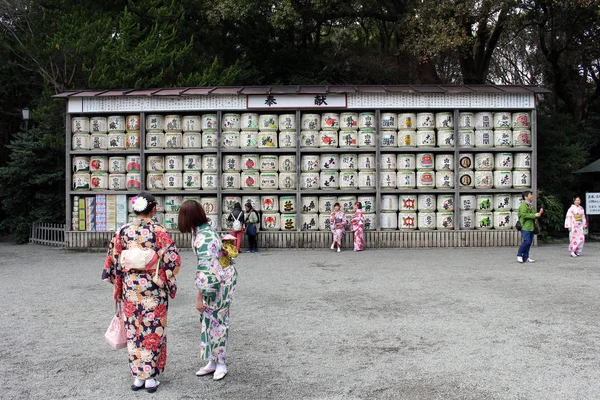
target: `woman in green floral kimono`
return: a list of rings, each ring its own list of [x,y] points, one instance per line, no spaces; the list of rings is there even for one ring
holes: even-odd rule
[[[211,226],[203,208],[201,204],[193,200],[187,200],[182,205],[179,212],[178,227],[181,232],[191,232],[193,236],[192,246],[197,258],[196,286],[198,290],[196,301],[196,307],[201,314],[202,327],[201,334],[201,359],[210,362],[195,373],[198,377],[214,373],[213,380],[222,380],[227,373],[226,360],[227,362],[226,346],[228,334],[229,311],[237,280],[237,273],[233,265],[223,267],[218,258],[229,257],[223,249],[221,238]]]

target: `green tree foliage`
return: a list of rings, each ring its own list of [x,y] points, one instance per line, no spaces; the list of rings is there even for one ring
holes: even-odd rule
[[[541,218],[539,219],[541,227],[540,237],[544,242],[548,242],[550,239],[550,234],[559,231],[564,228],[565,210],[564,206],[558,198],[554,196],[546,194],[546,191],[540,190],[537,195],[537,206],[544,208],[544,212]]]

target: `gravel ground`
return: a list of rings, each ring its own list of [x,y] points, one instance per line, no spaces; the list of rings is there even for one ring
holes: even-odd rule
[[[169,359],[157,393],[131,392],[126,350],[113,351],[102,337],[112,316],[111,286],[99,280],[104,257],[102,253],[81,253],[33,245],[18,246],[0,242],[2,284],[0,316],[6,327],[0,346],[0,399],[109,399],[116,398],[213,399],[599,399],[599,322],[600,243],[587,244],[583,258],[571,259],[564,245],[550,245],[532,249],[536,264],[517,264],[515,248],[425,249],[386,249],[335,253],[329,250],[266,250],[256,254],[241,254],[238,260],[238,290],[232,306],[229,374],[222,382],[193,375],[199,367],[199,316],[193,305],[195,296],[193,254],[185,250],[178,295],[169,305]]]

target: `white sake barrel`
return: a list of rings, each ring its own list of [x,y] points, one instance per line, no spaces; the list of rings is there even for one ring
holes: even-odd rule
[[[242,204],[242,200],[240,196],[223,196],[222,198],[223,206],[223,210],[221,210],[225,213],[231,213],[234,209],[235,203],[239,203]]]
[[[203,131],[202,134],[202,148],[216,148],[218,143],[218,136],[216,131]]]
[[[202,131],[209,130],[213,131],[212,130],[216,131],[218,126],[217,123],[218,123],[217,116],[216,114],[205,114],[201,116],[201,127]]]
[[[215,197],[201,197],[199,201],[200,205],[201,204],[204,209],[206,214],[215,214],[217,211],[217,198]]]
[[[302,213],[316,213],[318,210],[319,198],[316,196],[302,196],[301,199],[301,207]]]
[[[320,131],[319,134],[319,147],[323,148],[332,147],[338,147],[338,135],[337,131]]]
[[[387,153],[389,154],[381,154],[380,157],[380,170],[385,171],[395,171],[397,167],[397,155],[392,153]]]
[[[435,147],[436,145],[436,136],[435,131],[431,130],[418,130],[416,136],[416,146],[419,147]]]
[[[531,168],[531,157],[532,157],[531,153],[515,153],[514,156],[514,169],[517,170],[530,170]]]
[[[363,216],[365,217],[364,228],[365,231],[372,231],[376,230],[376,214],[374,213],[364,213]]]
[[[380,174],[380,186],[381,190],[391,190],[396,189],[397,185],[397,178],[396,171],[381,171]]]
[[[380,132],[380,143],[381,147],[398,147],[398,144],[397,139],[398,135],[396,131],[392,131],[386,130]]]
[[[419,170],[416,174],[416,182],[417,188],[434,188],[435,186],[436,181],[435,176],[435,171]]]
[[[511,212],[509,211],[493,211],[493,225],[495,229],[504,230],[509,229],[513,227]]]
[[[277,172],[261,172],[259,176],[259,186],[261,190],[274,190],[278,189],[279,177]]]
[[[302,130],[311,131],[317,131],[321,129],[321,118],[320,114],[302,114],[301,119],[301,128]]]
[[[340,114],[340,128],[343,130],[356,130],[359,128],[358,125],[359,116],[358,113],[352,112],[344,112]]]
[[[512,170],[513,166],[513,154],[511,153],[496,153],[495,155],[495,159],[494,164],[495,170]]]
[[[281,114],[283,115],[279,115],[279,127],[280,131],[296,131],[296,115],[294,114]]]
[[[436,229],[436,213],[434,212],[430,212],[426,211],[424,212],[419,210],[418,215],[418,226],[419,230],[432,230]]]
[[[108,162],[108,156],[94,155],[90,157],[90,172],[107,172],[109,167]]]
[[[476,195],[476,200],[477,206],[476,210],[483,211],[489,211],[493,210],[493,195],[489,194],[479,194],[481,195]]]
[[[433,153],[417,153],[416,156],[416,169],[419,170],[433,170],[435,166],[434,163],[434,157]]]
[[[221,126],[223,131],[239,131],[241,127],[240,122],[240,114],[232,113],[225,113],[222,117],[222,122]]]
[[[258,132],[252,131],[243,131],[239,134],[240,140],[239,138],[240,144],[240,148],[257,148],[258,144]]]
[[[280,172],[295,172],[296,170],[296,156],[294,155],[280,155],[279,158],[279,164],[278,168]],[[317,160],[317,164],[318,166],[318,162]]]
[[[460,202],[459,206],[460,210],[475,210],[476,208],[476,196],[474,195],[460,195]]]
[[[259,155],[257,154],[243,154],[241,157],[241,167],[242,171],[256,170],[257,172],[259,169]]]
[[[531,121],[529,112],[518,112],[512,114],[512,125],[514,129],[530,129],[531,125]]]
[[[415,154],[397,154],[396,159],[396,167],[399,171],[404,170],[414,171],[416,167],[416,158]],[[432,166],[429,168],[433,168],[433,161],[427,164]]]
[[[376,167],[375,158],[375,154],[371,153],[360,153],[362,154],[358,154],[358,167],[359,171],[375,169]]]
[[[460,187],[469,188],[473,188],[475,183],[474,174],[475,173],[471,170],[460,169],[459,172],[459,185]]]
[[[318,155],[302,155],[301,158],[301,171],[304,172],[319,172],[320,170],[320,156]]]
[[[277,148],[278,146],[278,137],[276,132],[272,131],[263,131],[258,133],[258,148]]]
[[[90,156],[75,156],[72,160],[72,173],[83,172],[90,172]],[[118,157],[123,159],[123,171],[118,170],[110,171],[110,170],[113,165],[109,160],[109,172],[114,173],[118,173],[125,172],[124,163],[124,157]]]
[[[189,170],[183,172],[183,189],[188,190],[201,190],[201,175],[200,171],[195,171]]]
[[[329,213],[320,213],[318,217],[318,221],[319,231],[325,231],[330,232],[331,230],[330,221],[329,217],[330,217]]]
[[[494,185],[494,175],[492,171],[482,171],[478,170],[480,171],[475,171],[474,177],[475,181],[474,186],[478,189],[491,189]]]
[[[217,180],[217,174],[213,172],[206,172],[206,171],[202,173],[201,177],[202,181],[201,186],[203,190],[216,190],[217,188],[218,181]]]
[[[264,115],[259,115],[259,125],[258,127],[259,131],[277,131],[279,126],[279,119],[278,115],[274,114],[262,114]]]
[[[95,133],[107,133],[107,118],[105,117],[94,117],[90,118],[90,131],[92,134]]]
[[[72,136],[72,150],[89,150],[90,148],[91,135],[88,133],[77,133]],[[123,147],[124,149],[124,144]]]
[[[323,214],[323,213],[327,214],[327,218],[329,215],[334,209],[334,205],[338,202],[338,198],[335,196],[320,196],[319,199],[319,212]]]
[[[280,230],[281,219],[281,215],[275,212],[273,213],[262,213],[261,229],[269,231],[276,231]]]
[[[124,133],[109,133],[108,136],[108,150],[122,150],[126,149],[126,134]]]
[[[259,127],[259,117],[258,113],[242,113],[240,117],[240,126],[242,130],[257,130]]]
[[[472,170],[474,167],[474,157],[473,153],[461,153],[459,157],[459,168],[461,169],[465,169]]]
[[[182,119],[182,129],[184,133],[187,132],[200,132],[201,130],[201,117],[198,115],[192,115],[188,116],[183,116]]]
[[[474,130],[470,129],[461,129],[459,132],[459,147],[474,147],[475,145],[475,135]]]
[[[490,211],[476,211],[475,214],[475,229],[480,230],[484,230],[491,229],[493,226],[492,219],[493,221],[493,213]]]
[[[216,172],[217,170],[218,163],[218,159],[216,155],[212,154],[205,154],[201,159],[201,170],[205,172]]]
[[[417,114],[413,113],[401,113],[399,114],[398,115],[398,129],[403,130],[412,130],[416,129]]]
[[[416,131],[412,130],[400,130],[398,133],[398,147],[416,147]]]
[[[359,129],[368,129],[372,130],[376,129],[376,124],[375,113],[373,112],[361,112],[363,113],[359,113],[358,119],[359,117],[358,125]]]
[[[329,170],[322,170],[320,173],[320,188],[329,190],[334,189],[339,189],[339,174],[337,170],[333,171]]]
[[[161,115],[157,115],[153,114],[151,115],[147,115],[146,118],[146,124],[145,129],[146,127],[147,132],[152,133],[150,132],[162,133],[164,129],[164,117]]]
[[[141,174],[138,172],[128,172],[126,175],[126,189],[128,190],[135,191],[139,191],[141,188]]]
[[[138,155],[131,155],[126,157],[126,171],[129,172],[139,172],[141,169],[141,157]]]
[[[399,170],[396,175],[396,185],[399,190],[415,189],[416,185],[416,175],[415,171],[407,170]]]
[[[303,147],[311,148],[318,147],[319,145],[319,132],[317,131],[311,130],[307,130],[301,132],[300,146]]]
[[[315,213],[305,213],[301,215],[301,230],[306,231],[317,231],[319,227],[319,223],[318,218],[319,218],[319,214]]]
[[[459,115],[459,128],[462,129],[474,129],[475,127],[475,118],[473,113],[469,112],[460,112]]]
[[[182,133],[177,133],[167,132],[165,135],[165,148],[168,149],[178,149],[182,148]]]
[[[296,188],[296,173],[294,172],[281,172],[279,173],[279,177],[278,186],[279,190],[295,190]]]
[[[348,214],[349,213],[354,213],[354,204],[355,206],[357,200],[356,196],[350,196],[339,196],[337,201],[340,203],[341,209],[344,213]]]
[[[494,112],[493,115],[493,127],[496,129],[510,129],[512,125],[512,121],[511,112],[501,111],[499,112]]]
[[[512,130],[508,129],[496,129],[494,132],[494,146],[497,147],[510,147],[512,146],[513,138],[513,134]]]
[[[107,150],[108,148],[108,135],[104,133],[92,133],[90,137],[90,149],[93,150]]]
[[[265,195],[260,197],[260,210],[264,212],[279,212],[279,197],[276,195]]]
[[[375,188],[375,183],[376,175],[375,171],[359,171],[358,174],[358,188],[361,190],[371,190]]]
[[[453,171],[443,170],[439,170],[435,172],[435,187],[439,189],[447,189],[454,188],[455,184],[455,175]]]
[[[375,140],[376,136],[376,132],[374,130],[366,129],[361,129],[358,133],[358,147],[363,147],[367,148],[376,146],[376,142]]]
[[[398,114],[394,113],[382,112],[380,115],[380,129],[383,130],[394,130],[398,129]]]
[[[437,195],[437,209],[439,212],[446,211],[454,211],[454,195],[450,194],[439,194],[441,195]]]
[[[436,127],[438,131],[443,130],[454,130],[453,113],[451,112],[439,112],[435,114],[435,127]]]
[[[531,188],[531,172],[528,170],[516,170],[512,172],[512,184],[514,188]]]
[[[381,198],[381,206],[380,210],[383,211],[391,212],[395,212],[399,210],[399,196],[397,195],[383,195],[382,193]]]
[[[459,226],[461,230],[471,230],[475,228],[475,212],[472,210],[461,210],[459,214]]]
[[[510,211],[511,209],[511,194],[507,193],[502,193],[504,194],[495,194],[494,197],[494,202],[493,206],[494,210],[499,211]]]
[[[513,194],[511,197],[511,209],[515,211],[518,211],[519,208],[523,201],[524,201],[521,194]]]
[[[222,147],[225,148],[239,148],[240,146],[240,141],[239,132],[227,131],[222,133]]]
[[[321,129],[324,130],[332,130],[337,131],[340,127],[340,117],[339,113],[330,112],[326,112],[321,115]]]
[[[357,196],[357,202],[360,202],[362,206],[362,209],[364,213],[373,213],[375,212],[375,208],[376,196],[372,195],[359,195],[361,196]]]
[[[399,195],[399,210],[402,211],[416,211],[417,209],[417,195],[415,194],[403,194]]]
[[[436,195],[428,194],[422,194],[417,196],[417,210],[421,212],[422,211],[435,211],[436,209]]]
[[[165,172],[163,182],[165,190],[182,190],[183,186],[183,174],[180,172]]]
[[[476,171],[492,171],[494,167],[494,153],[476,153],[474,159],[474,165]]]
[[[202,156],[198,154],[187,154],[181,157],[183,157],[183,169],[186,170],[191,170],[200,171],[202,168]],[[238,160],[238,164],[239,166],[239,162]],[[239,155],[238,158],[239,160]]]
[[[450,230],[454,228],[454,213],[452,212],[442,211],[444,212],[437,212],[436,215],[436,226],[438,230]]]
[[[72,133],[89,133],[90,131],[90,123],[89,118],[85,117],[73,117],[71,121],[72,123]]]
[[[400,230],[414,230],[418,227],[417,212],[415,211],[410,212],[406,211],[398,213],[398,226]]]
[[[278,168],[278,156],[274,155],[260,155],[259,158],[259,170],[262,172],[276,172]]]
[[[292,131],[283,131],[279,133],[279,147],[282,148],[296,148],[296,144],[297,138],[296,132]]]
[[[108,130],[107,128],[108,133],[124,133],[126,128],[126,123],[125,118],[126,117],[118,115],[120,116],[108,116],[107,118]]]
[[[168,155],[166,156],[165,157],[165,171],[182,171],[183,169],[183,156],[179,155]]]
[[[202,147],[202,134],[199,132],[187,132],[182,135],[182,147],[185,149],[198,149]]]
[[[73,190],[82,191],[86,191],[90,190],[91,182],[91,174],[86,172],[79,172],[73,174],[72,179],[72,186]]]
[[[244,176],[240,176],[240,172],[222,172],[222,190],[237,190],[241,188],[247,188],[244,185]],[[242,180],[242,182],[239,181]]]
[[[165,213],[164,216],[164,226],[167,230],[171,231],[175,231],[178,230],[178,213]]]
[[[292,213],[296,213],[297,209],[296,202],[296,196],[294,195],[289,195],[285,196],[280,196],[279,199],[279,209],[281,213],[286,214]]]
[[[494,134],[492,130],[477,129],[475,132],[475,147],[489,148],[494,146]]]
[[[493,127],[493,114],[490,112],[479,112],[475,114],[475,127],[477,130],[484,129],[492,129]]]
[[[228,220],[229,216],[229,214],[222,214],[221,217],[221,229],[224,231],[231,231],[232,229],[233,222]]]
[[[358,155],[353,153],[349,154],[345,153],[340,155],[340,170],[345,171],[353,171],[357,170],[358,166]]]
[[[241,189],[260,189],[260,175],[258,171],[252,170],[243,170],[241,173]]]
[[[531,133],[529,130],[517,129],[515,128],[513,131],[513,147],[530,147],[531,145]]]
[[[164,190],[164,175],[162,171],[158,172],[148,172],[146,178],[146,188],[151,191],[154,190]]]
[[[140,132],[138,131],[130,131],[126,133],[126,149],[139,149],[140,147]]]
[[[330,154],[321,154],[319,164],[321,171],[335,171],[339,170],[340,164],[339,159],[339,155],[334,153]]]
[[[315,190],[319,189],[319,182],[320,176],[319,172],[302,172],[300,176],[300,181],[301,179],[300,185],[301,189]]]
[[[108,174],[108,189],[111,190],[126,190],[126,174],[122,173],[116,173],[112,174]]]
[[[200,196],[192,195],[187,195],[182,197],[184,202],[188,200],[193,200],[201,204],[203,204],[201,200],[202,199]],[[216,202],[216,197],[215,200]],[[212,213],[214,213],[213,211]]]
[[[93,172],[91,175],[91,189],[100,191],[103,190],[107,190],[108,188],[108,176],[109,176],[107,172]]]
[[[140,116],[138,115],[130,115],[126,116],[126,131],[129,132],[136,131],[140,132]]]
[[[164,199],[164,207],[166,212],[178,212],[183,202],[183,196],[165,196]]]
[[[396,212],[381,212],[380,215],[380,223],[379,225],[382,230],[396,230],[398,227],[398,217]]]
[[[417,113],[417,129],[422,130],[422,129],[427,130],[432,130],[435,126],[435,118],[434,113]]]
[[[357,189],[358,185],[358,173],[355,171],[341,171],[339,174],[339,185],[340,189],[345,190]]]
[[[163,149],[165,146],[165,140],[164,133],[160,132],[150,132],[146,134],[146,149]]]
[[[339,132],[339,138],[338,142],[340,148],[351,148],[356,147],[358,146],[357,135],[358,135],[356,130],[343,130]]]
[[[454,131],[444,130],[442,131],[438,131],[437,136],[437,146],[442,148],[446,147],[447,148],[454,147]]]
[[[167,115],[166,114],[164,123],[165,125],[165,132],[170,133],[178,133],[182,132],[181,117],[180,115]]]
[[[435,157],[435,170],[438,171],[445,170],[449,171],[453,171],[454,169],[454,155],[452,154],[436,154]]]
[[[217,214],[206,214],[206,218],[208,219],[208,223],[212,229],[213,228],[216,232],[217,228],[217,224],[219,217]]]
[[[512,187],[513,183],[513,176],[511,171],[494,171],[493,174],[494,184],[494,188],[501,189],[508,189]]]

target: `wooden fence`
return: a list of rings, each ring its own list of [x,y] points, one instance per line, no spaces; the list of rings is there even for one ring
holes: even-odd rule
[[[65,224],[60,224],[38,223],[33,223],[31,229],[29,237],[29,243],[41,244],[49,246],[64,247],[65,245]]]

